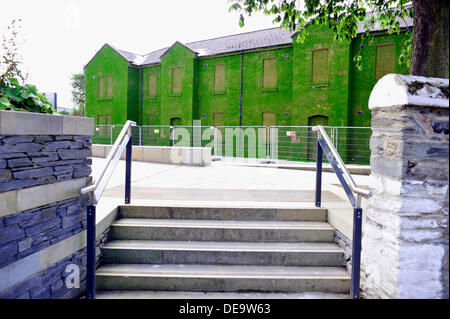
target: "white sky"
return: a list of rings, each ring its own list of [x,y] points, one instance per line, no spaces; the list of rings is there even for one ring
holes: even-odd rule
[[[82,72],[83,67],[104,43],[108,43],[122,50],[143,54],[171,45],[176,41],[184,43],[273,27],[272,18],[258,14],[246,19],[246,27],[240,28],[238,24],[239,13],[235,12],[228,13],[229,4],[227,0],[115,0],[10,0],[2,2],[0,9],[0,32],[2,36],[12,19],[22,19],[20,38],[24,41],[21,49],[24,65],[23,70],[29,73],[28,83],[35,84],[40,92],[58,92],[58,106],[72,108],[70,79],[72,74]]]

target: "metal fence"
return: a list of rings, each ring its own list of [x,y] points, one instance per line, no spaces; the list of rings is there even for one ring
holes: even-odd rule
[[[216,127],[206,126],[167,126],[145,125],[133,127],[133,145],[146,146],[162,146],[211,147],[213,157],[218,158],[246,158],[265,159],[274,161],[281,160],[309,162],[315,161],[317,145],[317,134],[312,131],[312,126],[220,126]],[[369,144],[371,133],[370,127],[336,127],[326,126],[325,129],[333,144],[346,164],[370,164],[370,151]],[[93,144],[113,144],[123,126],[119,125],[96,125],[93,140]]]

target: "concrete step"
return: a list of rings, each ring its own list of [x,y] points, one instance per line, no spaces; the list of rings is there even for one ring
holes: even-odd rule
[[[112,290],[110,291],[100,290],[96,292],[96,299],[349,299],[349,294],[327,293],[314,292],[294,293],[254,293],[212,292],[171,291],[159,291],[125,290]]]
[[[200,264],[243,265],[273,265],[296,266],[341,266],[343,262],[343,249],[333,243],[286,243],[220,242],[190,241],[160,241],[138,240],[114,240],[106,244],[102,249],[103,261],[107,263],[160,264]]]
[[[350,285],[350,276],[344,268],[338,267],[298,267],[276,266],[244,266],[190,265],[159,264],[155,265],[141,264],[106,264],[98,269],[96,275],[97,290],[152,290],[175,291],[212,292],[310,292],[348,293]]]
[[[334,228],[327,223],[306,221],[302,222],[296,221],[242,221],[220,220],[199,220],[165,219],[123,218],[114,222],[111,227],[111,231],[112,239],[139,240],[163,240],[186,241],[225,241],[248,242],[332,242],[334,234]]]
[[[327,210],[323,208],[308,208],[294,209],[286,208],[282,209],[278,208],[236,208],[214,207],[163,207],[141,206],[134,206],[128,205],[119,207],[120,216],[124,218],[143,218],[178,219],[192,219],[223,220],[242,220],[265,221],[326,221],[327,215]]]

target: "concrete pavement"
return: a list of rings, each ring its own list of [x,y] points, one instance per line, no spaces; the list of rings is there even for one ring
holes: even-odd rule
[[[256,208],[260,207],[273,208],[308,208],[314,206],[315,172],[296,169],[283,169],[261,166],[230,165],[230,162],[213,162],[211,166],[201,167],[139,162],[134,161],[132,165],[132,182],[131,205],[200,207],[249,207]],[[328,209],[328,221],[351,239],[352,233],[352,209],[340,184],[338,179],[334,173],[323,172],[323,206]],[[119,162],[113,174],[97,207],[97,220],[100,220],[114,208],[124,203],[125,160]],[[103,158],[93,158],[92,170],[94,178],[98,176],[105,162]],[[367,188],[369,184],[369,176],[361,175],[353,175],[357,184]],[[363,209],[367,201],[363,200]]]

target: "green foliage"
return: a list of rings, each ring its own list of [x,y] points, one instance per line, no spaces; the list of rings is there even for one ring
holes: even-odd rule
[[[409,69],[411,63],[412,45],[412,33],[410,32],[408,32],[408,37],[405,41],[405,43],[403,47],[402,48],[399,58],[399,62],[402,64],[406,64]]]
[[[71,112],[64,110],[59,110],[58,109],[57,114],[64,115],[71,115]]]
[[[305,0],[303,6],[299,5],[300,1],[296,0],[231,0],[229,11],[240,11],[239,26],[243,27],[245,22],[244,15],[250,16],[254,12],[262,11],[266,15],[275,17],[272,23],[280,23],[281,27],[286,28],[295,33],[294,39],[302,44],[308,35],[306,28],[308,24],[325,26],[334,32],[335,40],[341,41],[357,38],[358,24],[363,23],[365,31],[361,38],[370,40],[373,36],[369,31],[377,23],[382,29],[386,29],[389,34],[400,32],[400,19],[413,18],[413,9],[411,5],[411,0],[373,0],[359,1],[337,0]],[[409,63],[411,54],[411,41],[406,41],[406,47],[400,59],[400,63]],[[358,69],[362,69],[361,56],[363,45],[353,59]]]
[[[83,73],[79,73],[77,74],[73,74],[71,79],[72,83],[72,100],[77,107],[78,105],[79,111],[79,112],[83,114],[84,112],[85,103],[86,99],[85,90],[85,78]]]
[[[8,28],[9,35],[3,37],[0,69],[1,73],[0,78],[0,110],[6,110],[23,111],[43,113],[53,113],[51,104],[43,94],[39,93],[34,85],[26,84],[21,84],[20,81],[25,82],[27,77],[23,75],[20,69],[21,57],[18,52],[17,35],[18,33],[15,19]]]
[[[39,93],[34,85],[26,84],[22,86],[19,83],[16,79],[10,79],[8,83],[4,82],[0,82],[0,110],[6,110],[23,111],[52,114],[53,112],[52,105],[43,94]]]
[[[75,108],[71,110],[57,110],[57,114],[63,115],[76,116],[84,116],[81,110]]]

